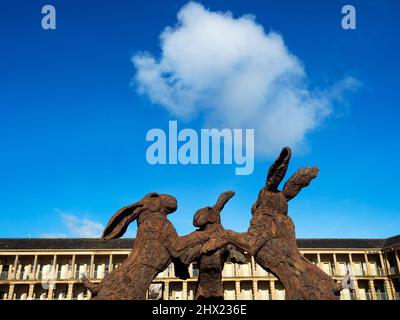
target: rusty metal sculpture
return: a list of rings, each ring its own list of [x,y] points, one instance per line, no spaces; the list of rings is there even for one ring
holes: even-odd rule
[[[145,299],[146,292],[157,274],[165,269],[171,262],[175,263],[175,275],[183,279],[189,277],[187,266],[197,258],[199,262],[200,272],[196,295],[196,299],[209,298],[223,298],[223,288],[221,278],[221,274],[227,251],[239,262],[244,262],[243,256],[236,248],[249,253],[255,257],[255,261],[265,269],[275,275],[282,283],[285,289],[287,299],[320,299],[333,300],[337,299],[342,286],[304,257],[297,248],[294,225],[288,214],[288,202],[293,198],[317,176],[319,169],[315,167],[300,168],[285,184],[281,192],[278,188],[286,173],[291,156],[291,148],[285,147],[268,171],[266,184],[259,193],[257,201],[253,206],[251,223],[246,233],[237,233],[223,228],[220,219],[220,213],[224,206],[235,193],[227,192],[222,194],[214,207],[201,208],[194,216],[194,225],[200,229],[180,238],[166,215],[177,210],[177,201],[174,197],[164,194],[150,193],[140,201],[119,210],[109,221],[101,239],[107,241],[122,236],[131,222],[137,219],[138,226],[137,235],[132,252],[120,266],[104,278],[100,284],[96,285],[84,279],[84,285],[92,292],[96,299]]]
[[[232,245],[228,245],[219,250],[203,254],[198,260],[199,274],[195,295],[195,299],[218,299],[222,300],[224,297],[224,291],[222,281],[222,272],[224,264],[228,260],[235,263],[246,263],[246,256]],[[206,207],[197,211],[193,219],[193,225],[201,230],[205,230],[212,233],[218,232],[223,234],[224,230],[221,222],[220,213],[229,199],[233,197],[235,193],[230,191],[221,194],[213,207]]]
[[[293,198],[317,176],[319,169],[315,167],[305,167],[298,170],[285,184],[282,191],[278,191],[278,186],[285,176],[291,156],[291,148],[285,147],[270,168],[268,172],[266,184],[259,193],[258,198],[252,209],[252,218],[247,233],[238,233],[227,230],[229,242],[254,256],[256,262],[269,272],[275,275],[282,283],[285,289],[287,299],[313,299],[336,300],[342,286],[336,283],[333,279],[306,259],[299,251],[296,242],[294,225],[288,214],[288,202]],[[211,241],[207,243],[208,249],[222,245]]]
[[[167,268],[170,263],[175,262],[175,275],[184,279],[188,277],[186,266],[203,253],[202,246],[209,238],[209,233],[196,231],[184,237],[179,237],[171,222],[167,219],[167,215],[177,210],[177,201],[174,197],[164,194],[150,193],[141,200],[129,206],[120,209],[109,221],[102,235],[102,240],[107,241],[121,237],[126,231],[130,223],[137,219],[138,228],[137,235],[132,251],[126,260],[101,281],[98,285],[91,283],[88,279],[84,279],[83,283],[92,293],[94,299],[115,300],[138,300],[145,299],[147,290],[157,274]]]

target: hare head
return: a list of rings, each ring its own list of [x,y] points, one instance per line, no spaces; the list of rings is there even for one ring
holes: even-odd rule
[[[113,239],[121,237],[126,231],[130,223],[139,217],[143,213],[167,215],[177,210],[177,201],[175,197],[167,194],[159,194],[154,192],[148,194],[139,201],[131,205],[122,208],[115,213],[109,221],[105,229],[101,238],[104,242]]]
[[[213,207],[206,207],[198,210],[195,214],[193,220],[193,225],[198,228],[203,229],[208,225],[213,224],[221,224],[220,213],[225,205],[236,193],[229,191],[221,194],[218,199],[216,203]]]
[[[301,190],[303,188],[309,185],[312,180],[318,175],[319,169],[318,167],[305,167],[301,168],[291,177],[287,180],[281,192],[278,189],[279,185],[285,176],[291,156],[291,149],[288,147],[284,147],[279,156],[271,166],[268,172],[267,179],[265,187],[261,190],[257,201],[252,208],[252,214],[261,205],[277,211],[283,214],[288,214],[288,201],[294,198]]]

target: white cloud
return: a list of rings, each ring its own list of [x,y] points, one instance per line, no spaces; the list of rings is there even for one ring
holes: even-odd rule
[[[99,222],[89,218],[85,215],[79,214],[75,214],[70,211],[54,208],[55,212],[59,214],[61,222],[59,229],[54,232],[41,233],[39,236],[42,238],[100,238],[104,229],[103,224]],[[127,230],[123,237],[126,238],[134,238],[136,235],[136,225],[131,225],[129,230]]]
[[[101,223],[90,219],[86,217],[80,217],[68,211],[64,211],[57,209],[56,210],[60,215],[63,224],[68,230],[67,234],[63,233],[62,234],[65,238],[68,234],[69,237],[96,238],[100,237],[104,228]]]
[[[281,35],[274,32],[266,33],[261,25],[257,24],[254,17],[247,15],[235,19],[231,13],[211,12],[198,3],[190,2],[178,12],[178,22],[176,26],[167,28],[160,34],[161,46],[161,54],[159,60],[146,52],[137,53],[132,59],[137,70],[135,78],[139,92],[148,96],[153,103],[161,105],[179,119],[191,120],[203,113],[207,127],[255,128],[255,146],[257,154],[268,155],[274,153],[285,144],[296,148],[304,146],[306,134],[317,127],[327,117],[333,112],[333,101],[341,98],[344,91],[358,86],[358,81],[349,77],[325,90],[310,90],[307,86],[307,77],[302,64],[299,59],[288,50]]]

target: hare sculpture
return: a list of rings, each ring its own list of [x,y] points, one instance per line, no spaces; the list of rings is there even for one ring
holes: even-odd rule
[[[185,266],[202,254],[202,246],[209,238],[209,233],[196,231],[184,237],[179,237],[171,222],[167,219],[167,215],[177,210],[177,200],[172,196],[166,194],[150,193],[138,202],[121,209],[110,219],[102,235],[102,241],[108,241],[121,237],[127,229],[130,223],[136,220],[138,225],[137,234],[132,251],[126,260],[101,281],[98,285],[91,283],[88,279],[84,279],[83,283],[92,293],[94,299],[109,300],[140,300],[145,299],[147,290],[157,274],[167,268],[170,263],[174,261],[176,275],[184,279],[189,276]]]
[[[216,251],[203,254],[197,261],[199,269],[199,276],[196,289],[195,299],[224,299],[224,291],[222,283],[222,272],[224,264],[227,260],[237,263],[246,263],[246,259],[242,252],[241,252],[232,245],[228,245]],[[220,214],[226,203],[234,196],[235,192],[225,192],[220,195],[216,204],[212,207],[208,207],[198,210],[194,216],[193,225],[201,230],[205,230],[213,233],[218,232],[222,233],[224,229],[221,223]]]

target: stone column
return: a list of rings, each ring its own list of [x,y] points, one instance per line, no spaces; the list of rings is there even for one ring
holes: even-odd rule
[[[13,300],[14,289],[15,285],[14,284],[10,284],[9,289],[8,295],[7,298],[9,300]]]
[[[318,266],[322,271],[322,266],[320,254],[318,252],[317,255],[317,262]]]
[[[52,272],[53,272],[52,279],[55,280],[57,279],[57,273],[58,269],[57,262],[57,255],[54,255],[53,261]]]
[[[93,279],[94,277],[94,254],[91,255],[90,267],[89,274],[89,278]]]
[[[366,269],[367,276],[371,276],[370,263],[369,265],[368,254],[366,253],[365,252],[364,257],[365,257]]]
[[[36,280],[36,272],[38,257],[37,253],[34,258],[34,261],[30,277],[30,279]]]
[[[256,275],[255,265],[255,261],[253,256],[250,256],[251,269],[252,275]]]
[[[71,282],[69,285],[68,283],[68,287],[67,298],[68,300],[72,300],[73,298],[73,285]]]
[[[386,263],[387,268],[387,272],[389,276],[391,274],[390,271],[390,266],[391,268],[389,261],[387,254],[388,253],[384,253],[384,259]]]
[[[73,254],[71,264],[71,273],[69,279],[75,279],[75,270],[76,256],[77,255]]]
[[[49,283],[48,287],[47,300],[51,300],[53,299],[54,289],[55,284],[53,283]]]
[[[335,270],[335,274],[334,272],[333,276],[339,275],[339,266],[337,260],[336,253],[333,253],[334,264]]]
[[[234,273],[235,277],[239,277],[241,276],[241,272],[239,272],[239,268],[241,268],[241,265],[234,263],[233,264]]]
[[[397,265],[397,269],[399,270],[397,270],[400,274],[400,255],[399,250],[398,252],[396,249],[395,254]]]
[[[8,272],[6,274],[6,280],[11,280],[14,274],[14,261],[13,263],[9,263],[8,266]]]
[[[381,266],[385,274],[389,274],[386,263],[384,260],[382,253],[380,252],[379,254],[380,258]]]
[[[114,255],[110,254],[109,259],[109,266],[108,270],[110,274],[113,270],[113,256]]]
[[[166,281],[164,283],[164,288],[163,299],[165,300],[169,300],[169,283],[170,282]]]
[[[393,290],[393,289],[389,280],[385,278],[384,283],[386,289],[387,295],[389,300],[393,300],[393,295],[394,297]]]
[[[184,281],[182,284],[182,298],[183,300],[187,300],[188,295],[187,292],[187,281]]]
[[[250,256],[250,259],[245,263],[249,264],[249,273],[251,273],[244,276],[248,277],[252,277],[254,275],[253,268],[252,260],[252,256]],[[249,256],[245,255],[247,261],[247,257]]]
[[[360,300],[360,297],[358,285],[358,280],[354,279],[353,284],[354,282],[354,291],[356,299],[356,300]]]
[[[27,298],[29,301],[29,299],[33,299],[34,297],[33,298],[34,292],[34,286],[35,285],[31,284],[29,286]]]
[[[352,254],[350,252],[349,257],[350,265],[351,269],[351,273],[354,277],[354,282],[353,280],[354,286],[354,290],[355,296],[357,300],[360,300],[360,296],[358,286],[358,281],[356,280],[355,269],[354,263],[352,258]]]
[[[390,271],[391,273],[390,268],[393,266],[390,265],[388,256],[386,252],[385,253],[385,258],[388,268],[388,274],[391,274]]]
[[[17,271],[18,265],[18,261],[19,257],[17,254],[15,257],[13,268],[13,272],[12,270],[13,274],[11,275],[11,279],[15,279],[17,278],[17,274],[18,270]]]
[[[275,282],[275,280],[271,280],[270,283],[270,289],[272,300],[276,300]]]
[[[191,278],[193,278],[193,264],[192,262],[189,266],[189,271],[188,269],[190,277]],[[168,271],[168,267],[166,270],[165,268],[166,274],[166,276],[169,277]]]
[[[373,300],[377,300],[376,290],[375,289],[374,282],[373,280],[369,280],[369,286],[371,293],[371,295]]]
[[[258,296],[258,288],[257,281],[255,280],[252,282],[253,286],[253,300],[257,300]]]
[[[350,268],[351,272],[350,273],[355,276],[355,269],[354,264],[352,259],[352,255],[350,252],[349,256]]]
[[[241,297],[240,290],[240,281],[235,281],[235,294],[236,300],[240,300],[240,295]]]

